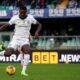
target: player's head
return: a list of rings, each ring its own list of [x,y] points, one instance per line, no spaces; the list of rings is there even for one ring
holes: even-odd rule
[[[21,6],[19,9],[19,16],[21,19],[25,19],[27,15],[27,8],[25,6]]]

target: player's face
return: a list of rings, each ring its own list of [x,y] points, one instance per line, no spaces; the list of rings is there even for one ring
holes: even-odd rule
[[[19,10],[19,15],[21,19],[25,19],[27,15],[26,12],[26,10]]]

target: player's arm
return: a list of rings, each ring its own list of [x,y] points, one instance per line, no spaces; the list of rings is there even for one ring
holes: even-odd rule
[[[32,35],[30,33],[29,38],[29,40],[32,40]]]
[[[35,37],[37,37],[42,27],[41,23],[36,20],[33,16],[30,16],[31,22],[33,25],[37,25],[37,28],[35,32]]]
[[[41,23],[40,23],[37,21],[36,25],[37,23],[37,29],[35,33],[35,36],[38,36],[40,31],[42,27]]]
[[[15,24],[15,19],[17,18],[13,17],[9,20],[9,22],[5,24],[0,27],[0,31],[3,31],[8,29],[11,25]]]
[[[9,25],[11,24],[7,23],[5,24],[0,27],[0,31],[2,31],[6,30],[11,26]]]

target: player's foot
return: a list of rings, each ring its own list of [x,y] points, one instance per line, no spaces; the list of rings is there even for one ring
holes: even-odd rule
[[[24,72],[21,72],[21,75],[26,76],[28,76],[28,74]]]

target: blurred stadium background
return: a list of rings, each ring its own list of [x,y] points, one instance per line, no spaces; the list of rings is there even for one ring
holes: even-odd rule
[[[29,64],[28,68],[28,72],[30,76],[26,77],[22,77],[20,74],[21,68],[19,63],[16,64],[17,58],[15,55],[11,56],[10,58],[0,57],[0,80],[5,80],[6,77],[7,79],[8,80],[29,80],[80,80],[80,65],[78,64],[68,64],[71,63],[80,63],[80,0],[0,0],[0,26],[9,21],[10,18],[14,15],[18,14],[18,8],[23,5],[24,5],[27,7],[28,11],[28,13],[32,14],[43,26],[42,27],[39,37],[37,38],[34,37],[34,33],[36,29],[36,26],[32,25],[31,33],[33,37],[31,41],[30,39],[30,44],[34,51],[31,56],[34,64]],[[6,48],[8,44],[12,37],[13,33],[14,25],[5,31],[4,32],[0,32],[0,51],[1,51]],[[17,71],[16,71],[15,75],[11,76],[11,77],[5,73],[5,68],[10,64],[15,66]],[[56,65],[49,65],[50,63],[49,61],[53,61],[51,63],[54,64],[58,64]],[[35,59],[35,55],[41,59],[42,60]],[[35,50],[39,51],[36,54]],[[62,63],[61,62],[66,64],[59,64],[57,63]],[[53,57],[50,56],[50,51],[51,53],[51,54]],[[7,63],[2,63],[4,62],[9,62]],[[35,63],[39,63],[37,64],[35,66]],[[44,57],[46,58],[41,58],[42,57],[40,56]],[[56,54],[55,52],[56,49]],[[46,55],[47,57],[44,56]],[[13,63],[8,63],[11,62]],[[41,55],[40,54],[41,52]],[[41,63],[43,64],[40,64]]]
[[[41,22],[43,26],[41,31],[40,33],[40,37],[37,39],[34,38],[30,41],[31,45],[34,49],[45,50],[63,49],[80,49],[80,36],[79,38],[80,32],[80,26],[79,28],[80,24],[79,25],[80,21],[80,10],[79,12],[80,4],[80,0],[0,0],[0,26],[5,23],[9,20],[11,16],[18,14],[18,11],[17,10],[19,6],[24,5],[27,7],[28,11],[28,13],[32,14],[37,20]],[[7,46],[9,41],[10,41],[13,34],[13,28],[15,27],[11,27],[8,31],[1,32],[0,35],[0,42],[1,46],[2,44],[6,47]],[[34,37],[34,33],[36,29],[36,26],[35,29],[32,25],[31,33]]]

